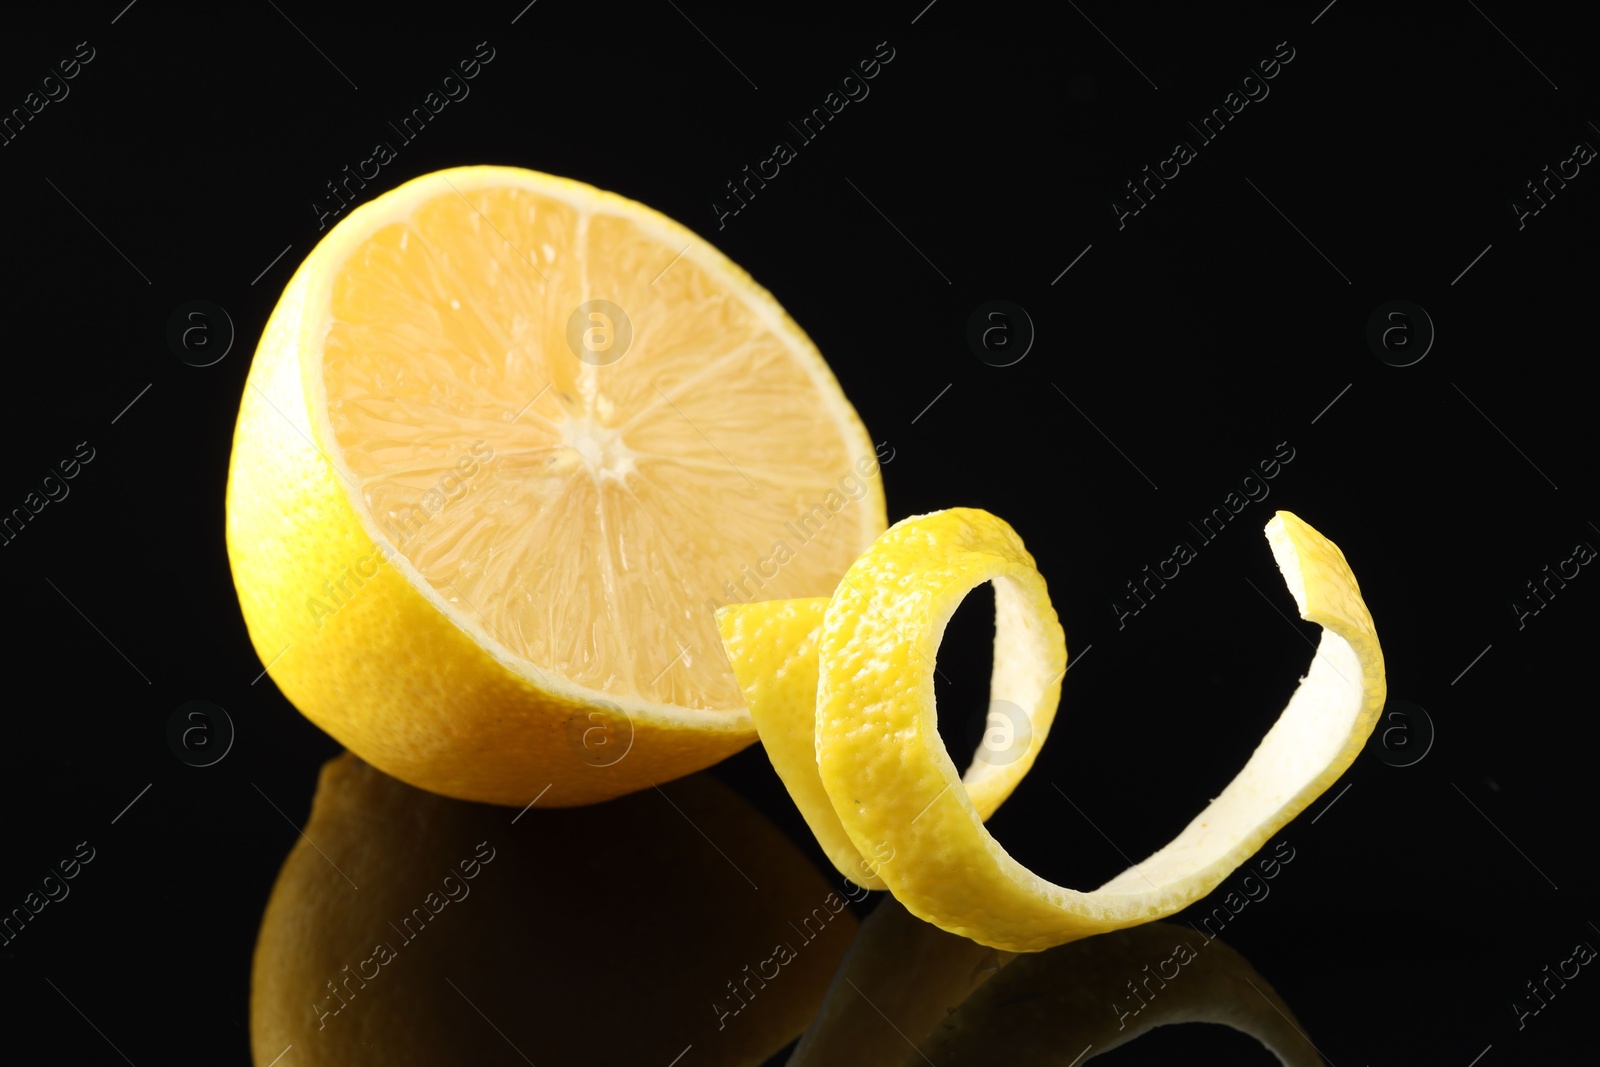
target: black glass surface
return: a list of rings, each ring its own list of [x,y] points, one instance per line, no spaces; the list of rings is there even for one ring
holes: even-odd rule
[[[0,570],[6,601],[0,968],[11,1063],[549,1064],[1439,1064],[1475,1067],[1592,1061],[1600,921],[1595,870],[1595,662],[1593,305],[1600,132],[1591,38],[1576,7],[1065,4],[582,5],[567,0],[424,6],[109,2],[8,10],[0,40],[0,155],[8,347]],[[825,859],[758,744],[706,771],[591,808],[525,811],[448,801],[387,778],[346,754],[280,695],[246,636],[222,538],[229,446],[250,357],[285,282],[335,219],[328,186],[373,156],[377,140],[397,147],[362,198],[449,165],[503,163],[572,177],[645,203],[697,230],[770,290],[819,347],[877,443],[891,521],[955,505],[990,509],[1019,530],[1047,581],[1073,657],[1055,724],[1032,770],[988,825],[1012,856],[1054,883],[1089,890],[1165,844],[1234,777],[1309,667],[1318,628],[1298,620],[1261,530],[1276,508],[1296,512],[1342,547],[1371,609],[1386,659],[1390,704],[1356,763],[1259,854],[1284,857],[1269,880],[1252,859],[1205,900],[1159,922],[1012,959],[915,921],[890,897],[846,884]],[[963,765],[988,697],[993,594],[975,591],[944,635],[937,686],[941,735]],[[483,48],[495,58],[413,137],[389,126]],[[833,93],[847,98],[820,129],[794,129]],[[845,81],[865,58],[893,53],[870,81]],[[765,165],[766,180],[736,202],[728,186]]]

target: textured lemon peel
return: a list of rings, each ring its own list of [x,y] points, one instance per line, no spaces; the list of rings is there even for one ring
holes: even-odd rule
[[[1066,664],[1064,634],[1032,558],[1010,525],[980,509],[953,509],[904,520],[887,530],[849,570],[830,599],[747,603],[719,610],[718,625],[738,682],[773,764],[829,858],[841,873],[871,888],[886,887],[910,912],[940,928],[1007,951],[1032,951],[1169,916],[1203,897],[1334,782],[1358,755],[1381,713],[1386,693],[1382,655],[1372,620],[1341,550],[1298,517],[1280,510],[1266,525],[1266,536],[1302,618],[1324,627],[1314,661],[1285,709],[1239,774],[1172,842],[1094,891],[1082,892],[1049,883],[1015,861],[982,826],[1028,770],[1051,725]],[[933,683],[934,662],[945,625],[967,592],[987,580],[996,588],[996,631],[991,696],[1021,706],[1033,729],[1027,752],[1007,765],[976,760],[962,779],[938,735]]]

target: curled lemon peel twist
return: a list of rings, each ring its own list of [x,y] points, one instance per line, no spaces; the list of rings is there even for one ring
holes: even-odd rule
[[[1280,510],[1266,525],[1266,537],[1301,617],[1324,628],[1312,665],[1281,715],[1233,781],[1167,845],[1091,892],[1073,890],[1042,879],[1012,858],[983,825],[1027,773],[1051,728],[1068,662],[1064,634],[1035,561],[1009,524],[983,510],[958,508],[905,519],[889,529],[849,568],[832,597],[760,602],[722,607],[716,617],[725,648],[768,756],[828,858],[842,874],[866,888],[889,890],[911,913],[945,930],[1006,951],[1029,952],[1172,915],[1207,894],[1339,778],[1359,754],[1381,713],[1387,691],[1376,629],[1340,548],[1294,514]],[[960,775],[938,734],[933,667],[945,627],[966,594],[985,581],[994,585],[996,614],[991,700],[1006,700],[1026,714],[1025,751],[1001,761],[979,757]]]

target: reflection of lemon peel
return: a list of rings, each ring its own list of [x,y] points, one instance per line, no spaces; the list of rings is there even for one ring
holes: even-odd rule
[[[1155,923],[1015,960],[917,1041],[918,1051],[905,1054],[900,1067],[919,1067],[929,1061],[948,1067],[1004,1063],[1012,1067],[1059,1067],[1085,1063],[1162,1025],[1202,1022],[1220,1024],[1253,1037],[1288,1067],[1319,1067],[1324,1061],[1285,1003],[1247,960],[1221,941],[1205,941],[1186,926]],[[1126,982],[1141,983],[1181,947],[1192,953],[1170,981],[1151,980],[1140,999],[1127,990]],[[1094,1050],[1084,1058],[1085,1045]]]
[[[828,600],[824,597],[765,602],[759,606],[766,610],[737,612],[727,608],[718,613],[718,622],[729,657],[736,666],[759,658],[764,670],[749,676],[738,674],[747,704],[764,716],[760,731],[764,749],[826,855],[839,871],[866,889],[888,888],[852,843],[838,817],[816,771],[815,750],[816,692],[818,662],[816,645]]]
[[[1053,720],[1067,658],[1062,631],[1034,561],[1007,523],[979,509],[953,509],[897,522],[851,567],[810,631],[819,604],[778,601],[728,607],[717,618],[734,672],[781,777],[835,865],[849,878],[871,869],[911,913],[951,932],[1009,951],[1032,951],[1173,914],[1206,894],[1334,782],[1359,754],[1384,704],[1386,689],[1379,641],[1354,576],[1338,547],[1291,513],[1279,511],[1265,527],[1269,543],[1302,617],[1324,628],[1313,664],[1281,715],[1236,778],[1168,845],[1091,893],[1049,884],[1015,861],[982,826],[1031,766]],[[966,593],[986,580],[995,585],[996,625],[991,698],[1012,701],[1028,714],[1033,732],[1028,752],[1010,763],[976,761],[961,778],[938,736],[932,667],[945,626]],[[813,654],[816,674],[812,760],[804,752],[805,699]]]
[[[923,1067],[930,1062],[946,1067],[1003,1063],[1011,1067],[1068,1067],[1088,1061],[1159,1026],[1188,1022],[1219,1023],[1255,1038],[1289,1067],[1310,1067],[1323,1062],[1289,1008],[1251,964],[1219,939],[1208,940],[1186,926],[1152,923],[1022,957],[978,945],[918,920],[892,899],[883,901],[866,920],[839,966],[823,1002],[786,1067]]]
[[[786,1067],[878,1067],[896,1062],[906,1050],[906,1039],[918,1042],[1017,956],[990,948],[941,930],[909,914],[897,901],[885,898],[861,924],[860,931],[840,963],[822,1003]]]

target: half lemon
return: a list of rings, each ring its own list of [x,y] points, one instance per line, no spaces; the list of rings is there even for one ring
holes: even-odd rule
[[[276,684],[305,715],[366,761],[411,784],[458,798],[505,804],[575,805],[616,796],[711,765],[757,738],[720,640],[713,614],[723,603],[827,595],[886,524],[878,451],[816,348],[767,291],[695,233],[643,205],[574,181],[507,167],[467,167],[424,175],[350,212],[303,261],[270,317],[250,371],[237,422],[227,492],[227,543],[237,591],[253,644]]]

